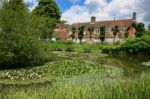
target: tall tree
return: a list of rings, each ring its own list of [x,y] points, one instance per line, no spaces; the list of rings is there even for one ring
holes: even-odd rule
[[[145,27],[144,23],[140,22],[140,23],[133,22],[135,23],[132,23],[131,27],[132,27],[136,29],[136,37],[140,37],[144,35],[145,31]]]
[[[117,25],[113,28],[112,29],[114,37],[114,42],[115,44],[115,40],[117,33],[118,35],[119,30],[119,26]]]
[[[36,8],[33,10],[33,14],[37,15],[41,17],[45,18],[45,27],[49,29],[48,31],[44,31],[42,36],[44,39],[48,38],[52,39],[51,38],[54,32],[54,27],[55,29],[56,24],[60,22],[61,15],[58,5],[57,5],[55,0],[40,0]]]
[[[83,40],[85,26],[81,26],[78,28],[79,34],[78,32],[78,37],[80,41],[81,44],[82,42],[82,38]]]
[[[94,29],[94,26],[90,26],[88,29],[90,38],[91,41],[93,33]]]
[[[75,37],[76,27],[73,26],[71,29],[72,32],[71,37],[73,40]]]
[[[51,19],[56,19],[56,21],[60,21],[61,15],[60,16],[60,11],[58,5],[57,5],[55,0],[40,0],[37,6],[33,11],[33,13],[35,13],[37,15],[44,17],[49,17]]]
[[[27,28],[33,26],[30,24],[32,21],[30,17],[30,13],[28,12],[27,8],[24,3],[23,0],[10,0],[9,2],[5,2],[1,10],[0,23],[0,29],[1,27],[0,34],[0,56],[0,68],[1,66],[14,68],[15,67],[30,66],[34,63],[37,58],[38,60],[37,56],[40,56],[37,42],[35,38],[32,34],[34,34],[35,31],[31,31],[35,29]]]
[[[105,29],[106,27],[105,26],[101,26],[100,29],[100,36],[99,37],[102,43],[104,42],[105,38],[105,33],[106,33]]]
[[[140,37],[144,35],[145,31],[145,27],[144,23],[138,23],[136,29],[137,30],[136,37]]]
[[[150,31],[150,24],[147,26]]]
[[[128,39],[129,33],[128,32],[131,27],[130,25],[126,30],[124,35],[126,39],[127,37]]]

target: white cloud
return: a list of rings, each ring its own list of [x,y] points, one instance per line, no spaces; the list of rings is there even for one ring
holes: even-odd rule
[[[110,2],[105,2],[108,0],[85,0],[84,5],[82,6],[77,5],[73,5],[72,7],[62,14],[62,19],[66,20],[69,22],[67,23],[81,22],[90,21],[90,17],[92,16],[96,16],[97,18],[97,20],[109,20],[114,18],[115,17],[117,19],[132,18],[132,14],[135,10],[137,13],[138,17],[138,21],[150,21],[150,17],[147,15],[150,15],[150,10],[149,12],[150,6],[150,1],[148,0],[113,0]]]
[[[29,5],[29,9],[32,10],[38,5],[38,1],[40,0],[25,0],[23,1]]]

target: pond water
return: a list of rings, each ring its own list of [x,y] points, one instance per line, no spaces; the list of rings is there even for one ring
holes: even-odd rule
[[[90,53],[84,53],[68,52],[55,52],[58,56],[62,56],[72,59],[83,59],[83,60],[95,62],[97,64],[103,64],[105,65],[117,67],[123,69],[124,73],[124,74],[126,77],[131,76],[136,76],[142,72],[150,69],[150,66],[149,67],[148,65],[150,65],[150,57],[149,58],[147,57],[142,57],[130,56],[126,57],[112,56],[105,55],[101,53],[97,54],[96,52],[96,54]],[[148,64],[147,66],[145,65],[143,64],[147,64],[148,61]]]
[[[150,69],[150,66],[147,65],[147,66],[143,64],[149,61],[150,59],[150,58],[136,57],[130,57],[132,56],[126,57],[121,57],[117,56],[119,57],[113,56],[104,56],[106,57],[101,57],[97,58],[95,62],[100,64],[104,64],[106,65],[118,67],[123,69],[124,71],[124,75],[128,77],[129,76],[136,76],[142,72]]]

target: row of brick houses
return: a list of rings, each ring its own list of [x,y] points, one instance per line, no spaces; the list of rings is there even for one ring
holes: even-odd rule
[[[120,31],[116,37],[116,41],[123,41],[125,37],[125,33],[127,29],[132,23],[136,21],[136,14],[137,13],[133,12],[133,17],[130,19],[126,19],[116,20],[114,17],[114,20],[104,21],[96,21],[96,17],[92,16],[90,22],[79,23],[75,23],[71,25],[64,24],[60,23],[62,24],[57,24],[55,30],[54,37],[57,39],[66,40],[70,40],[71,38],[70,36],[71,32],[71,28],[74,27],[77,29],[79,28],[77,27],[83,26],[81,25],[85,26],[83,42],[91,43],[96,42],[100,42],[99,38],[100,30],[99,28],[102,26],[105,26],[106,27],[105,42],[112,43],[114,39],[113,32],[112,33],[112,28],[114,28],[117,24],[119,27],[119,31]],[[127,32],[129,33],[129,37],[133,37],[134,39],[136,31],[134,28],[132,28]],[[88,28],[91,26],[94,26],[94,31],[92,35],[92,39],[90,39]],[[75,40],[73,41],[78,42],[79,42],[78,37],[78,30],[75,34]]]

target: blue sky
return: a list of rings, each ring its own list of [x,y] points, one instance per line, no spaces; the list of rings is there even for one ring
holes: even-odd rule
[[[76,5],[83,6],[85,1],[86,0],[56,0],[56,1],[60,8],[61,12],[65,12],[67,10],[72,6]],[[106,0],[106,2],[110,3],[112,0]]]
[[[73,1],[69,0],[68,1],[66,0],[56,0],[56,1],[60,8],[61,12],[64,12],[70,8],[71,6],[76,5],[83,5],[84,1],[85,0],[78,0],[80,1],[76,0],[76,1],[71,0]]]
[[[77,22],[85,22],[90,21],[90,17],[92,16],[96,16],[96,20],[110,20],[114,19],[114,16],[117,19],[125,19],[132,18],[132,14],[133,12],[137,12],[137,20],[139,21],[150,22],[150,5],[150,0],[56,0],[56,1],[59,6],[62,13],[62,20],[65,20],[70,24]],[[23,0],[31,6],[29,7],[31,10],[35,8],[36,5],[37,7],[38,1],[39,0]]]

